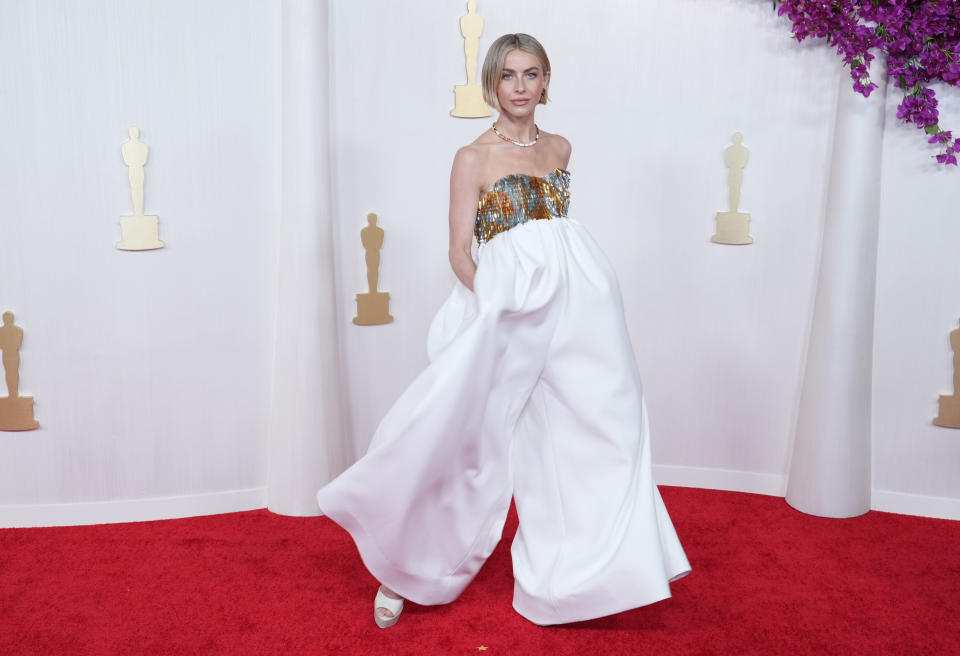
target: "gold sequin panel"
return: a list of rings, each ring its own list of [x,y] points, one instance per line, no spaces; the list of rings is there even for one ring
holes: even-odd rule
[[[491,190],[484,194],[479,200],[474,233],[479,244],[485,243],[497,235],[529,220],[566,217],[570,198],[569,185],[570,173],[558,168],[544,177],[521,174],[507,175],[496,182]]]

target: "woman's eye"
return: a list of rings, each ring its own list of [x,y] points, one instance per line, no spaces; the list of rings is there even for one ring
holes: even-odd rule
[[[536,72],[530,72],[529,74],[528,72],[528,77],[532,79],[537,77],[535,76],[537,76]]]

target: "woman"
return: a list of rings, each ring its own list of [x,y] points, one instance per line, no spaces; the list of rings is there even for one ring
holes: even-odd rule
[[[537,105],[546,102],[551,70],[544,48],[529,34],[508,34],[492,43],[482,69],[484,99],[500,113],[492,128],[456,153],[452,169],[450,199],[450,263],[459,281],[431,325],[428,346],[431,364],[407,389],[379,425],[366,455],[316,495],[322,511],[352,534],[366,566],[382,584],[375,599],[375,621],[382,629],[398,621],[404,597],[424,605],[452,602],[471,581],[500,538],[512,496],[516,502],[520,525],[511,548],[515,580],[514,609],[533,622],[542,625],[586,620],[654,602],[670,596],[669,582],[689,572],[689,565],[652,478],[646,412],[615,273],[583,225],[568,217],[570,144],[562,137],[539,130],[533,119]],[[479,241],[477,262],[470,254],[473,236]]]

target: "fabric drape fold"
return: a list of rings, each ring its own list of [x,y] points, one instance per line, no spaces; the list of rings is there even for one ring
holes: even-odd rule
[[[338,334],[335,252],[330,179],[328,11],[327,0],[284,0],[281,6],[282,16],[281,211],[278,232],[278,264],[276,334],[269,431],[268,508],[277,513],[303,516],[320,514],[313,494],[349,463],[353,455],[343,434],[340,349]]]
[[[787,502],[800,511],[825,517],[852,517],[869,511],[871,500],[871,407],[873,340],[881,161],[886,87],[886,77],[882,61],[873,63],[872,77],[880,85],[867,100],[851,91],[848,71],[841,69],[824,220],[818,280],[786,495]]]

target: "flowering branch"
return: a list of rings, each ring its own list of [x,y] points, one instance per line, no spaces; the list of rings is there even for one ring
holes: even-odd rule
[[[960,139],[954,139],[951,131],[942,129],[939,124],[938,100],[929,83],[938,81],[960,87],[960,3],[956,0],[773,0],[780,3],[779,15],[786,14],[793,23],[793,35],[799,42],[807,38],[826,38],[850,69],[854,89],[866,97],[877,87],[868,74],[876,51],[886,54],[887,76],[905,94],[897,110],[897,117],[924,130],[929,143],[939,145],[940,151],[935,157],[939,163],[957,165],[957,156],[960,152]]]

